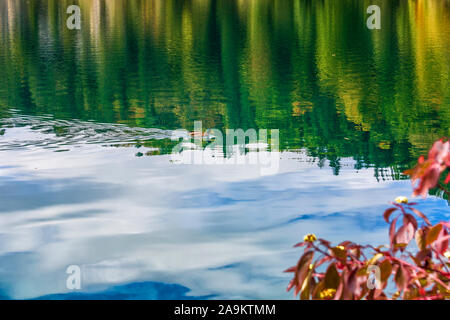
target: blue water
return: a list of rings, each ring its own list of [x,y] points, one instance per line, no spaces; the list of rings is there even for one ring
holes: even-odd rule
[[[294,296],[285,290],[292,275],[282,271],[295,264],[302,251],[292,247],[310,232],[335,243],[349,239],[365,244],[388,244],[387,226],[381,215],[395,197],[412,195],[411,183],[401,174],[441,136],[450,136],[450,9],[448,1],[436,0],[410,1],[376,0],[381,9],[382,29],[370,30],[366,27],[367,9],[373,0],[113,0],[77,0],[82,14],[81,30],[69,30],[66,25],[68,0],[0,0],[0,299],[290,299]],[[274,153],[278,170],[263,175],[264,165],[248,164],[232,165],[180,164],[171,157],[174,129],[192,130],[197,119],[205,128],[230,129],[279,129],[279,154]],[[448,201],[432,196],[418,200],[420,208],[434,222],[450,219]],[[81,272],[81,289],[67,287],[67,267],[78,266]],[[222,148],[205,155],[208,160],[224,157]],[[248,148],[245,160],[256,154]],[[268,155],[266,149],[256,155]]]
[[[326,162],[321,169],[317,160],[302,151],[281,153],[280,168],[278,174],[262,176],[256,165],[185,165],[172,163],[169,155],[136,157],[137,148],[118,148],[95,143],[74,143],[66,145],[67,152],[55,152],[55,144],[39,145],[39,141],[53,141],[54,136],[24,126],[7,129],[0,141],[0,242],[0,290],[2,298],[23,299],[47,298],[52,299],[129,299],[249,298],[256,299],[283,299],[293,297],[284,291],[290,276],[281,272],[295,263],[301,252],[291,247],[308,232],[333,241],[351,240],[379,244],[388,243],[387,227],[380,214],[397,195],[411,195],[410,181],[376,180],[373,169],[355,170],[353,159],[344,159],[340,174],[336,176]],[[424,200],[419,199],[420,207],[434,221],[449,220],[450,211],[445,200],[430,197]],[[77,264],[81,269],[82,289],[73,291],[66,288],[66,267]]]

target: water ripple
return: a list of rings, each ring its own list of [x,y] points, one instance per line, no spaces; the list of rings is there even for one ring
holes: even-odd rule
[[[135,142],[139,141],[167,139],[171,137],[173,131],[153,128],[134,128],[119,124],[98,123],[88,121],[55,119],[49,116],[33,116],[14,114],[12,117],[0,119],[0,151],[30,147],[40,147],[49,149],[53,148],[57,149],[63,146],[90,144],[101,144]]]

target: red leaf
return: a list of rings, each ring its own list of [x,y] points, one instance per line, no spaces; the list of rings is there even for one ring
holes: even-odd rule
[[[414,233],[415,231],[413,225],[410,223],[408,223],[400,227],[395,236],[395,244],[403,244],[407,245],[412,239],[414,237]]]
[[[426,248],[425,235],[426,234],[424,228],[420,228],[422,229],[417,230],[415,236],[416,241],[417,245],[420,250],[424,250]]]
[[[295,288],[294,295],[296,296],[300,291],[302,287],[303,282],[308,274],[309,268],[310,265],[314,255],[314,251],[309,251],[305,252],[298,262],[297,267],[294,278],[294,284]]]
[[[398,219],[398,217],[396,217],[391,223],[389,231],[389,235],[390,239],[391,247],[394,245],[395,235],[396,223]]]
[[[440,223],[447,228],[450,229],[450,222],[442,221]]]
[[[443,255],[447,250],[448,249],[449,241],[448,231],[443,228],[439,234],[438,238],[435,242],[434,244],[438,252]]]
[[[338,245],[341,246],[346,247],[352,244],[352,242],[350,241],[346,241],[342,242]]]
[[[395,277],[395,281],[399,291],[401,292],[402,291],[406,288],[408,280],[407,277],[408,276],[406,271],[403,266],[404,265],[399,265]]]
[[[448,184],[450,181],[450,173],[449,173],[446,178],[444,182],[446,184]]]
[[[404,224],[411,223],[413,225],[414,229],[414,231],[416,231],[418,227],[418,225],[417,221],[414,217],[413,215],[409,214],[405,214],[404,217]]]
[[[329,248],[331,244],[329,241],[319,238],[318,240],[319,240],[321,244]]]
[[[423,155],[421,155],[418,159],[418,163],[421,164],[423,164],[425,161],[425,159]]]
[[[428,190],[435,187],[437,185],[441,171],[441,165],[437,163],[432,163],[425,171],[425,172],[420,179],[420,182],[417,188],[414,189],[413,195],[416,196],[420,195],[424,197],[428,194]]]
[[[291,290],[293,288],[295,281],[294,280],[296,279],[292,279],[289,283],[288,287],[287,288],[287,292]]]
[[[427,260],[431,258],[432,256],[432,254],[430,250],[429,249],[426,249],[418,251],[415,257],[416,262],[420,262],[418,263],[416,263],[420,266],[422,262],[423,261],[427,259]]]
[[[427,232],[426,239],[426,244],[428,245],[436,241],[442,229],[443,225],[442,224],[438,224],[434,226]]]
[[[381,275],[381,280],[382,282],[386,282],[390,276],[392,271],[392,265],[388,259],[386,259],[378,266],[380,267]]]
[[[327,256],[324,257],[318,261],[316,261],[315,266],[316,268],[323,264],[324,263],[332,259],[331,257]]]
[[[339,285],[340,277],[338,272],[334,263],[333,263],[331,264],[330,264],[326,271],[324,283],[326,289],[337,289],[338,285]]]
[[[332,253],[332,255],[341,260],[344,261],[347,259],[347,250],[338,247],[334,247],[330,249]]]
[[[305,245],[305,242],[301,242],[296,244],[295,243],[294,248],[297,247],[301,247]]]
[[[356,293],[357,287],[357,273],[358,269],[356,267],[355,269],[351,271],[351,272],[347,278],[347,280],[344,286],[344,299],[348,300],[353,298],[355,291]]]
[[[420,287],[419,290],[420,295],[425,296],[426,292],[424,288],[422,287]]]
[[[304,281],[304,285],[302,285],[302,291],[300,297],[301,300],[308,300],[310,296],[311,290],[314,284],[314,280],[312,276],[312,270],[309,270],[309,271],[306,276]]]
[[[420,217],[429,225],[431,225],[430,221],[428,219],[423,213],[418,210],[414,208],[411,208],[411,209],[414,213]]]
[[[389,218],[392,213],[398,209],[396,208],[389,208],[384,212],[383,216],[386,222],[389,223]]]
[[[342,276],[340,281],[334,297],[334,300],[339,300],[341,297],[343,292],[344,284],[344,280]]]
[[[292,266],[294,267],[289,268],[282,272],[288,273],[293,272],[295,272],[295,271],[297,268],[297,266]]]

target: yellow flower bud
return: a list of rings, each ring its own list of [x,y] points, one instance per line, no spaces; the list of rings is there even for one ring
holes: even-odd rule
[[[321,291],[319,294],[320,299],[326,299],[333,298],[334,294],[336,293],[336,289],[328,289]]]
[[[313,242],[317,240],[317,238],[315,234],[308,234],[304,236],[303,240],[306,242]]]
[[[395,198],[395,202],[399,203],[400,204],[407,204],[408,202],[408,198],[403,196],[398,196],[400,197]]]

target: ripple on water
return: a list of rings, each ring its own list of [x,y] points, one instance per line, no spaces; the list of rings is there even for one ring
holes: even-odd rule
[[[132,128],[120,124],[98,123],[88,121],[55,119],[48,116],[32,116],[13,114],[12,117],[0,119],[0,151],[18,149],[26,147],[40,147],[49,149],[56,148],[59,152],[69,150],[62,147],[88,144],[95,144],[128,143],[140,141],[170,139],[173,131],[153,128]]]

